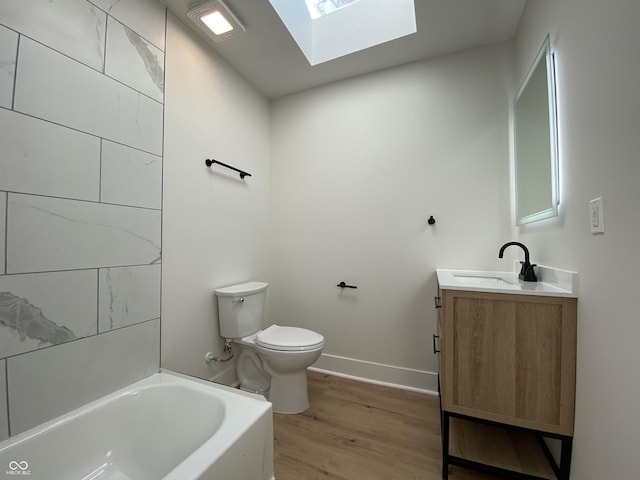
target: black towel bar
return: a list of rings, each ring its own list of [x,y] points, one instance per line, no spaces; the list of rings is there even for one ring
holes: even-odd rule
[[[205,162],[206,166],[209,167],[214,164],[218,164],[225,167],[235,171],[239,173],[241,179],[244,179],[245,176],[252,176],[251,174],[224,163],[213,159],[206,159]]]

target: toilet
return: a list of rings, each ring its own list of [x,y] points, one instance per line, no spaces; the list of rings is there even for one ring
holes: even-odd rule
[[[274,412],[292,414],[303,412],[309,408],[306,369],[318,359],[324,346],[324,337],[316,332],[302,328],[273,325],[263,330],[262,325],[266,295],[268,284],[263,282],[250,282],[216,289],[214,291],[218,299],[218,311],[221,337],[232,340],[238,348],[236,371],[243,390],[264,394],[272,404]]]

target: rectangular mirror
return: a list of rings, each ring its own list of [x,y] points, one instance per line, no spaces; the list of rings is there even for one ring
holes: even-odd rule
[[[555,77],[553,59],[548,35],[513,102],[513,125],[516,225],[526,224],[558,215],[558,170]]]

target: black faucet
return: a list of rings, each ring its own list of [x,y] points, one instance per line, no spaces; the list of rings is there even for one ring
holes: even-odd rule
[[[530,263],[529,251],[525,245],[518,242],[512,241],[504,244],[500,249],[498,258],[503,258],[504,250],[508,247],[513,245],[521,247],[524,250],[525,258],[524,262],[520,262],[522,266],[519,275],[519,279],[528,282],[537,282],[537,278],[533,267],[537,265]]]

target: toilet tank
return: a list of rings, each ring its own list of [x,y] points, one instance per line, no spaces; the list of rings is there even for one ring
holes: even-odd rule
[[[267,283],[261,282],[249,282],[241,284],[218,288],[213,291],[217,295],[220,333],[223,338],[240,338],[251,334],[259,330],[262,325],[266,295]]]

